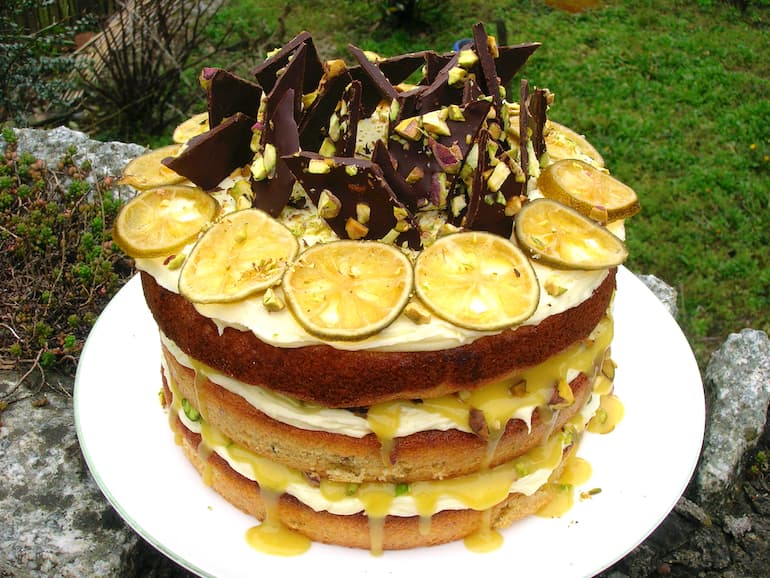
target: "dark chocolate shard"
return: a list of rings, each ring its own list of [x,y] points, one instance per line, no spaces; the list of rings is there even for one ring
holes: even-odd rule
[[[269,118],[262,135],[263,140],[261,154],[265,155],[265,149],[268,145],[275,147],[275,153],[271,158],[275,163],[274,167],[267,167],[268,174],[263,179],[257,180],[252,178],[251,187],[254,194],[252,206],[263,210],[275,218],[279,215],[290,199],[295,181],[293,173],[287,166],[282,157],[295,154],[300,150],[298,130],[294,115],[294,89],[289,89],[284,94]]]
[[[486,129],[482,129],[479,139],[478,167],[473,175],[472,186],[469,202],[462,224],[467,229],[487,231],[508,238],[512,233],[514,218],[508,202],[519,201],[524,193],[526,184],[520,168],[507,151],[496,157],[497,146],[488,146],[491,140]]]
[[[414,249],[421,248],[421,232],[411,212],[397,198],[385,179],[379,166],[369,160],[343,157],[326,157],[310,152],[303,152],[283,159],[333,231],[341,238],[356,238],[391,241],[398,246],[405,244]]]
[[[499,55],[495,62],[498,76],[500,80],[500,85],[507,87],[513,78],[525,64],[528,59],[541,45],[540,43],[525,43],[517,45],[503,46],[499,48]]]
[[[397,85],[405,81],[426,63],[426,55],[428,51],[418,51],[420,52],[407,53],[391,57],[384,58],[376,62],[377,66],[393,86]]]
[[[238,112],[244,113],[252,118],[256,118],[262,94],[262,90],[257,84],[239,77],[223,69],[217,69],[207,80],[207,98],[208,104],[209,126],[214,127],[220,124],[222,120]]]
[[[434,134],[415,140],[392,137],[388,143],[388,149],[395,163],[397,171],[407,183],[411,185],[413,192],[404,201],[414,209],[424,207],[431,204],[437,208],[445,208],[465,159],[491,107],[491,103],[487,101],[475,101],[463,107],[455,106],[459,114],[454,119],[450,108],[446,110],[445,122],[449,135]],[[437,154],[447,154],[462,160],[456,167],[447,171],[447,163],[437,158]]]
[[[252,74],[256,77],[258,82],[266,92],[271,92],[280,74],[281,70],[287,66],[293,57],[294,53],[301,45],[305,44],[307,48],[307,54],[304,66],[303,77],[303,82],[300,93],[310,93],[316,90],[323,75],[323,66],[321,62],[311,36],[308,32],[303,31],[287,43],[277,52],[260,63],[252,70]]]
[[[354,80],[346,88],[342,98],[330,121],[329,133],[334,145],[334,156],[343,157],[354,157],[356,146],[358,124],[361,114],[362,87],[360,82]],[[336,121],[336,130],[332,129]]]
[[[362,71],[370,78],[381,97],[389,101],[395,99],[397,95],[397,91],[391,82],[381,69],[373,62],[369,60],[363,50],[349,43],[348,48],[358,63]]]
[[[463,88],[462,84],[456,86],[450,85],[450,71],[457,66],[459,56],[456,52],[447,62],[444,66],[436,75],[434,81],[420,94],[419,111],[423,113],[451,104],[461,104],[463,101]]]
[[[346,88],[353,80],[351,76],[346,70],[334,76],[322,80],[317,97],[302,117],[299,128],[301,149],[315,152],[319,150],[325,138],[328,134],[329,120],[341,98]]]
[[[372,154],[372,161],[378,165],[382,171],[384,178],[395,194],[398,200],[404,204],[409,210],[415,212],[419,207],[418,198],[415,194],[415,190],[396,169],[396,165],[395,161],[388,151],[386,145],[382,140],[378,140],[375,144],[374,150]]]
[[[488,36],[482,23],[477,23],[472,27],[475,50],[479,58],[479,62],[481,67],[483,80],[482,89],[488,96],[491,96],[495,107],[498,112],[501,112],[503,98],[500,92],[500,79],[498,78],[494,55],[490,53],[488,45]]]
[[[293,57],[284,69],[273,86],[273,88],[268,92],[266,117],[269,119],[272,115],[274,109],[288,90],[292,90],[294,97],[293,106],[295,118],[298,124],[302,115],[302,90],[305,68],[305,61],[307,53],[307,44],[301,44],[293,54]]]
[[[531,172],[530,167],[531,162],[530,153],[536,155],[534,160],[539,161],[546,150],[545,137],[545,127],[547,119],[547,90],[537,88],[532,92],[526,79],[521,80],[519,121],[520,149],[520,163],[525,175],[529,176]]]
[[[423,83],[429,85],[434,82],[439,72],[455,57],[455,53],[441,54],[441,55],[431,51],[428,51],[425,56],[426,62],[426,71]]]
[[[162,161],[164,165],[187,178],[204,190],[214,190],[224,178],[230,175],[232,171],[249,163],[253,154],[249,147],[252,136],[252,126],[255,121],[253,117],[237,112],[210,130],[191,139],[186,149],[177,157],[168,157]]]
[[[388,102],[392,101],[397,97],[398,92],[394,86],[377,65],[369,60],[363,50],[349,43],[348,48],[358,63],[358,68],[351,68],[350,71],[354,79],[360,81],[363,89],[362,96],[362,114],[367,117],[373,113],[378,103],[384,99]]]

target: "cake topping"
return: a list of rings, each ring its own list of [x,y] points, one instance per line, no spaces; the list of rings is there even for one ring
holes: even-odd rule
[[[172,144],[154,150],[134,158],[125,166],[119,183],[129,185],[140,190],[179,183],[183,181],[184,177],[165,166],[161,161],[167,157],[177,155],[181,148],[181,144]]]
[[[216,217],[220,207],[215,199],[200,189],[182,186],[167,186],[147,190],[130,200],[121,211],[116,219],[113,231],[113,240],[126,253],[135,257],[148,257],[169,255],[195,240],[204,226]]]
[[[249,147],[254,119],[242,113],[236,113],[208,131],[193,138],[178,156],[170,156],[161,161],[171,170],[186,177],[204,190],[212,190],[235,169],[246,165],[251,161],[252,153]]]
[[[538,186],[544,195],[574,208],[586,216],[602,222],[607,222],[629,217],[637,213],[640,209],[636,193],[629,187],[611,176],[605,171],[599,169],[583,161],[575,159],[565,159],[553,163],[544,169],[538,180]]]
[[[292,232],[259,209],[246,209],[228,214],[211,226],[200,238],[193,248],[184,264],[179,277],[179,293],[196,303],[213,303],[239,300],[279,283],[288,265],[298,253],[299,245]]]
[[[194,137],[209,131],[209,112],[202,112],[191,117],[177,126],[172,135],[172,139],[175,143],[184,144]],[[166,154],[163,158],[173,155]]]
[[[262,94],[262,90],[257,84],[239,77],[225,70],[219,69],[207,69],[209,73],[205,82],[207,94],[208,110],[208,122],[210,127],[218,126],[222,121],[238,112],[243,113],[251,118],[256,118]]]
[[[542,198],[527,203],[520,211],[516,223],[515,234],[520,244],[528,250],[533,257],[553,266],[571,269],[605,269],[619,265],[625,261],[628,253],[624,243],[605,228],[576,211],[554,200]]]
[[[437,315],[456,325],[477,330],[494,330],[512,326],[526,320],[536,310],[539,299],[539,284],[527,257],[512,243],[501,237],[489,233],[472,231],[459,233],[442,237],[418,256],[415,266],[415,290],[420,299]]]
[[[400,314],[409,300],[413,284],[413,271],[411,263],[401,251],[391,245],[375,242],[338,241],[314,246],[305,251],[287,271],[283,281],[283,287],[288,304],[298,321],[311,333],[330,339],[361,339],[379,331],[394,321]]]

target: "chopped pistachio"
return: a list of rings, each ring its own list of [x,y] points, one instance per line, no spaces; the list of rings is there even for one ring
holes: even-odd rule
[[[465,117],[463,111],[458,104],[450,104],[448,108],[448,118],[453,121],[461,122],[465,121]]]
[[[330,157],[335,156],[336,152],[336,147],[334,143],[329,136],[325,137],[319,150],[319,154],[326,157]]]
[[[477,63],[479,59],[477,54],[471,49],[464,49],[459,52],[458,58],[458,62],[459,66],[467,69],[473,67]]]
[[[335,59],[326,61],[325,65],[326,77],[329,79],[336,77],[347,69],[346,65],[343,59]]]
[[[369,205],[365,203],[359,202],[356,206],[356,215],[357,221],[364,225],[369,222],[371,213],[371,209]]]
[[[552,276],[545,280],[544,288],[550,296],[557,297],[563,294],[567,291],[567,287],[563,285],[557,277]]]
[[[431,321],[431,314],[427,308],[420,302],[416,300],[413,300],[408,303],[404,309],[404,315],[416,324],[425,324]]]
[[[358,167],[354,165],[346,165],[345,167],[345,171],[348,176],[355,176],[358,172]]]
[[[267,143],[264,149],[263,155],[265,168],[268,174],[273,173],[276,166],[277,160],[277,153],[276,149],[274,145],[270,143]]]
[[[506,202],[504,214],[507,216],[513,216],[517,214],[522,208],[525,197],[518,195],[511,196]]]
[[[166,264],[166,265],[169,270],[174,270],[179,269],[186,259],[186,254],[180,253],[173,256]]]
[[[446,122],[447,113],[445,109],[434,110],[423,115],[422,120],[423,128],[430,133],[441,136],[451,136],[451,132]]]
[[[487,187],[491,192],[495,192],[499,191],[505,181],[511,173],[511,170],[505,162],[499,162],[495,167],[487,182]]]
[[[464,83],[468,76],[468,72],[464,68],[458,67],[454,67],[449,70],[448,77],[448,84],[451,86],[456,86]]]
[[[332,114],[330,120],[329,126],[329,130],[328,134],[330,139],[335,142],[339,141],[341,131],[340,126],[340,117],[336,114]]]
[[[451,208],[453,216],[458,217],[463,209],[467,206],[467,203],[464,196],[459,195],[452,198],[451,203]]]
[[[181,405],[184,412],[187,418],[194,422],[201,420],[201,415],[199,411],[193,406],[190,403],[185,397],[181,401]]]
[[[312,174],[326,174],[330,172],[331,168],[324,160],[320,159],[310,159],[308,166],[308,172]]]
[[[273,288],[267,288],[263,295],[263,305],[267,311],[272,312],[276,312],[285,309],[285,302],[277,293]]]
[[[409,117],[401,121],[395,126],[394,130],[396,133],[404,138],[411,140],[419,140],[421,136],[420,125],[419,119],[416,117]]]
[[[319,197],[318,206],[318,214],[325,219],[329,219],[338,216],[342,205],[340,199],[327,189],[323,189]]]
[[[267,178],[268,172],[265,165],[264,157],[260,154],[261,155],[256,156],[254,160],[251,165],[251,171],[252,177],[255,181],[259,181],[263,180]]]
[[[416,165],[408,174],[405,179],[408,184],[413,184],[421,180],[424,176],[424,172],[422,168]]]
[[[389,118],[390,122],[394,122],[398,117],[400,110],[400,105],[397,100],[393,100],[390,105],[389,112]]]

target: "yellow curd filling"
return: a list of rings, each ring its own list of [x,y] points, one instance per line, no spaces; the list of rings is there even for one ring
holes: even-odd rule
[[[530,428],[532,415],[536,408],[548,405],[556,390],[565,403],[569,402],[570,391],[567,384],[580,374],[593,378],[611,343],[613,335],[613,321],[608,315],[597,326],[588,338],[574,344],[538,366],[473,391],[416,401],[402,400],[377,404],[369,408],[365,417],[346,409],[335,409],[302,402],[257,386],[244,383],[224,375],[194,360],[182,352],[171,340],[162,335],[162,341],[168,350],[180,364],[195,371],[196,380],[207,379],[241,397],[258,410],[276,420],[301,429],[334,433],[360,438],[374,432],[378,436],[386,456],[395,438],[403,437],[422,431],[455,429],[466,432],[474,432],[470,422],[471,411],[478,411],[482,413],[492,439],[503,430],[509,419],[522,419]],[[205,400],[198,399],[197,408],[205,415]]]
[[[233,470],[258,484],[262,495],[272,504],[285,492],[316,511],[325,511],[339,515],[348,515],[364,512],[370,520],[373,553],[378,553],[377,543],[381,541],[382,524],[386,516],[420,516],[420,530],[429,532],[431,516],[442,510],[471,509],[486,512],[513,493],[530,495],[550,483],[556,499],[550,510],[546,509],[542,514],[549,516],[561,514],[571,503],[571,496],[565,506],[564,489],[574,483],[585,483],[591,467],[580,463],[565,467],[561,479],[553,480],[553,473],[559,468],[566,450],[577,444],[584,430],[590,429],[603,398],[613,395],[596,392],[605,388],[602,374],[594,379],[594,390],[588,402],[563,428],[534,449],[507,463],[471,474],[443,480],[417,481],[409,484],[373,483],[350,484],[321,480],[320,484],[313,484],[301,472],[257,455],[233,442],[195,413],[192,420],[185,411],[184,403],[175,385],[166,372],[167,383],[173,395],[169,411],[170,421],[178,417],[186,428],[202,436],[197,452],[204,461],[213,452],[226,461]],[[261,526],[261,530],[251,530],[247,541],[259,549],[281,554],[300,553],[303,540],[281,526],[274,513]],[[491,527],[482,524],[482,528],[467,540],[468,548],[486,550],[498,542]],[[204,468],[203,481],[210,483],[208,470]],[[620,419],[620,414],[614,412],[610,419]]]

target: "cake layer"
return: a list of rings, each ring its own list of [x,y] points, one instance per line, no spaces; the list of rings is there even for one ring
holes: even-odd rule
[[[546,486],[529,495],[513,493],[487,511],[467,509],[439,511],[428,519],[419,516],[386,516],[380,524],[365,514],[338,515],[312,509],[289,494],[280,494],[277,503],[277,510],[271,513],[279,518],[279,523],[306,536],[314,541],[376,551],[404,549],[441,544],[461,539],[476,532],[507,527],[516,521],[535,513],[552,499],[551,489]],[[242,511],[262,521],[268,516],[272,495],[265,500],[258,484],[236,472],[217,454],[202,456],[199,450],[200,436],[184,427],[177,419],[173,426],[186,456],[213,489]],[[558,476],[559,470],[553,475]]]
[[[548,317],[536,325],[521,326],[477,339],[470,343],[450,349],[434,351],[346,351],[323,345],[288,348],[276,347],[262,341],[250,332],[227,327],[220,329],[214,321],[199,314],[193,305],[179,295],[163,288],[147,273],[141,274],[146,301],[161,331],[185,353],[214,369],[244,382],[259,385],[299,400],[329,407],[364,407],[391,400],[433,398],[464,390],[473,390],[495,381],[503,380],[524,369],[538,365],[575,342],[588,337],[607,311],[614,293],[616,269],[612,269],[607,277],[588,299],[567,311]]]
[[[543,443],[551,433],[560,429],[581,410],[591,394],[591,380],[581,373],[570,382],[573,400],[566,408],[556,410],[547,405],[532,409],[529,424],[521,419],[510,419],[502,431],[484,436],[455,429],[419,431],[408,436],[382,440],[374,432],[361,437],[298,428],[270,417],[247,402],[244,398],[225,389],[204,376],[196,377],[196,372],[180,364],[168,351],[164,350],[165,369],[178,394],[200,413],[205,421],[231,440],[254,453],[303,472],[313,478],[324,478],[339,482],[381,481],[395,483],[448,478],[471,473],[509,461]],[[552,399],[555,389],[551,385],[546,394],[545,405]]]

